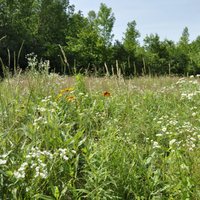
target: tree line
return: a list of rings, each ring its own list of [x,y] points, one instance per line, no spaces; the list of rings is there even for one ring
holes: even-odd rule
[[[115,22],[115,17],[112,9],[105,4],[101,3],[98,12],[90,11],[85,17],[81,11],[75,12],[75,6],[71,4],[68,0],[0,0],[0,66],[4,64],[11,70],[15,67],[20,67],[25,69],[27,65],[26,55],[33,52],[41,59],[50,60],[52,71],[69,74],[76,72],[96,73],[100,75],[106,73],[110,74],[120,72],[127,76],[147,74],[156,75],[172,74],[183,75],[200,73],[200,36],[191,42],[189,39],[189,31],[187,27],[184,28],[178,43],[167,39],[161,40],[158,34],[151,34],[146,36],[142,45],[139,42],[140,34],[135,20],[128,23],[123,37],[121,41],[118,40],[114,41],[113,27]]]

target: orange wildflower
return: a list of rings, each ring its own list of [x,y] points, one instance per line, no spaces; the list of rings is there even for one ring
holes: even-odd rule
[[[67,96],[66,99],[68,102],[71,102],[75,100],[75,96]]]
[[[111,94],[107,91],[106,90],[103,94],[104,97],[109,97]]]

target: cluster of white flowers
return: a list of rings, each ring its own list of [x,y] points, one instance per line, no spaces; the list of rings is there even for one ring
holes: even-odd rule
[[[192,114],[193,117],[196,117],[198,113],[196,112],[198,112],[198,108],[195,106],[193,107],[191,107],[190,110]]]
[[[5,165],[7,162],[7,158],[10,153],[12,152],[10,150],[8,153],[0,155],[0,165]]]
[[[176,85],[181,85],[186,83],[188,81],[184,78],[180,78],[176,83]]]
[[[35,53],[29,53],[31,54],[27,54],[26,59],[27,57],[28,65],[31,69],[35,69],[38,63],[37,55],[33,54]]]
[[[54,101],[52,101],[52,97],[50,96],[49,96],[45,97],[45,98],[41,100],[40,104],[38,105],[36,109],[36,113],[39,113],[39,117],[35,118],[33,122],[33,126],[38,130],[42,125],[48,124],[48,119],[52,119],[56,116],[55,113],[58,109],[59,110],[58,104]]]
[[[155,122],[156,120],[156,122],[160,128],[160,132],[159,132],[155,135],[158,137],[165,135],[163,134],[167,135],[171,135],[174,133],[171,130],[172,128],[177,126],[178,122],[175,117],[175,115],[173,118],[168,116],[169,115],[165,115],[159,118],[157,118],[157,117],[153,119]]]
[[[35,175],[36,179],[38,177],[44,178],[43,179],[47,178],[48,175],[47,168],[46,164],[44,163],[39,159],[38,162],[40,164],[35,167],[35,173],[36,171]]]
[[[178,87],[181,93],[180,96],[181,94],[181,100],[192,100],[192,99],[200,94],[200,83],[196,80],[189,80],[185,78],[183,78],[179,79],[176,83],[176,84]]]
[[[58,102],[52,101],[52,96],[46,96],[45,98],[41,100],[41,104],[37,107],[37,110],[41,112],[42,113],[47,112],[51,113],[55,113],[58,108],[59,110],[59,107],[57,103]]]
[[[183,122],[181,126],[177,127],[177,131],[178,129],[181,134],[186,133],[189,135],[193,135],[192,134],[197,132],[198,131],[198,127],[193,126],[190,122]]]
[[[5,165],[7,161],[6,159],[1,159],[0,157],[0,165]]]
[[[190,100],[191,100],[195,97],[200,94],[200,91],[195,91],[193,92],[188,93],[186,92],[181,93],[181,100],[185,99]]]
[[[169,114],[154,118],[155,127],[157,130],[157,134],[155,135],[153,140],[146,138],[146,142],[151,145],[152,151],[153,153],[147,158],[146,163],[151,163],[154,167],[154,159],[160,159],[160,156],[166,156],[164,162],[171,163],[176,162],[177,156],[178,156],[184,152],[192,153],[193,150],[194,154],[200,146],[200,139],[199,124],[200,120],[196,119],[193,117],[186,122],[184,116],[178,113],[174,114],[170,112]],[[181,171],[185,171],[190,174],[189,168],[184,162],[180,162],[180,167]],[[199,113],[198,108],[194,106],[188,109],[187,112],[195,113],[195,117]]]
[[[21,179],[25,178],[25,172],[28,166],[28,164],[29,163],[25,162],[24,163],[23,162],[17,171],[14,171],[14,175],[17,179]]]
[[[38,131],[39,128],[41,123],[42,124],[47,124],[48,123],[46,119],[43,117],[41,116],[39,117],[35,119],[34,118],[33,126],[35,126]]]
[[[189,150],[191,151],[195,149],[196,148],[200,138],[199,128],[195,126],[189,122],[182,122],[178,120],[178,116],[175,115],[172,117],[166,115],[159,118],[154,118],[154,121],[156,121],[160,130],[156,135],[158,139],[158,141],[150,141],[152,142],[152,146],[154,149],[157,148],[161,148],[161,146],[158,142],[163,138],[169,142],[169,147],[173,152],[173,148],[175,150],[185,147]],[[194,106],[193,110],[196,109]]]
[[[40,60],[39,64],[38,62],[38,67],[40,71],[44,71],[48,72],[48,71],[50,67],[50,61],[49,60],[45,60],[45,61]]]
[[[29,67],[34,70],[35,69],[37,68],[38,69],[41,71],[46,71],[47,73],[50,67],[50,61],[48,60],[43,61],[42,58],[39,62],[37,58],[37,57],[38,56],[33,53],[29,53],[31,54],[27,54],[26,59],[27,57],[28,65]]]
[[[199,85],[199,84],[197,80],[189,80],[183,77],[184,78],[180,78],[176,83],[176,85],[188,85],[188,83],[195,85]],[[198,77],[199,77],[199,76],[198,75]]]
[[[195,132],[191,135],[188,135],[186,140],[185,144],[182,145],[185,147],[190,151],[192,151],[196,148],[200,138],[200,134],[197,134],[197,132]]]
[[[61,157],[65,160],[67,160],[65,161],[69,160],[69,158],[70,157],[66,156],[67,152],[67,149],[62,149],[60,148],[58,149],[59,153],[60,157]]]
[[[51,151],[45,151],[47,150],[42,151],[37,147],[33,147],[27,155],[26,154],[25,162],[23,162],[19,168],[13,173],[16,179],[24,179],[26,174],[26,170],[29,169],[33,171],[34,175],[35,178],[39,178],[46,179],[48,176],[48,167],[46,162],[48,162],[56,157],[57,159],[58,157],[66,161],[68,161],[69,160],[71,156],[76,154],[76,152],[75,150],[71,150],[69,153],[69,150],[65,148],[60,148],[53,153],[49,152]]]
[[[50,152],[45,150],[43,151],[39,150],[39,148],[37,147],[32,147],[31,150],[26,156],[27,159],[38,158],[40,158],[42,156],[48,157],[48,159],[53,159],[53,154]]]
[[[152,144],[152,148],[154,149],[158,149],[161,148],[161,147],[157,141],[155,141],[151,140]]]

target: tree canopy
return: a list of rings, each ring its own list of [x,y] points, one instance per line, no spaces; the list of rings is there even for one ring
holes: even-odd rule
[[[116,20],[112,9],[102,2],[97,12],[91,10],[86,17],[79,11],[75,12],[75,6],[70,4],[69,0],[0,0],[0,57],[2,61],[0,65],[3,63],[11,70],[15,67],[27,68],[26,55],[33,52],[38,55],[39,60],[41,58],[50,60],[51,65],[51,69],[61,73],[72,73],[72,67],[77,71],[97,71],[101,74],[105,72],[105,64],[110,73],[113,72],[113,68],[121,68],[125,75],[158,74],[175,74],[179,75],[194,74],[200,73],[200,35],[194,41],[190,41],[189,34],[189,29],[185,27],[177,43],[167,39],[161,41],[158,34],[152,34],[145,36],[143,45],[139,43],[140,34],[134,19],[128,23],[122,41],[113,41],[114,36],[113,29],[115,21]],[[68,65],[67,69],[63,71],[62,65]],[[67,58],[67,63],[63,62],[63,56]]]

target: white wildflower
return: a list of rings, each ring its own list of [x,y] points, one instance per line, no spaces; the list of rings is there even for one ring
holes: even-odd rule
[[[192,114],[193,118],[194,117],[198,114],[194,112]]]
[[[71,151],[73,152],[71,153],[76,154],[76,151],[74,150]]]
[[[183,163],[183,164],[180,165],[181,169],[185,170],[183,169],[188,170],[189,170],[189,167]]]
[[[175,125],[179,122],[175,120],[171,120],[170,122],[169,120],[169,124],[174,125]]]
[[[166,132],[167,128],[166,127],[162,127],[162,131],[165,132]]]
[[[195,141],[196,141],[196,138],[192,137],[190,137],[190,140]]]
[[[153,149],[157,148],[161,148],[161,147],[158,142],[154,141],[153,144]]]
[[[158,137],[162,137],[164,135],[160,133],[155,135]]]
[[[39,176],[44,179],[47,178],[47,173],[40,173]]]
[[[36,173],[35,174],[36,179],[37,177],[45,179],[45,177],[46,179],[48,174],[46,168],[45,166],[45,168],[37,166],[35,169]]]
[[[24,171],[28,165],[28,164],[29,163],[26,162],[22,163],[22,164],[19,169],[20,171]]]
[[[2,165],[6,164],[7,160],[0,159],[0,165]]]
[[[176,141],[176,139],[173,139],[169,141],[169,146],[172,146]]]
[[[46,110],[46,108],[41,107],[37,109],[40,111],[43,112],[47,111]]]
[[[25,172],[23,171],[14,171],[14,174],[15,178],[20,179],[26,178],[25,177]]]
[[[68,160],[70,159],[68,157],[64,155],[63,158],[63,159],[67,161]]]
[[[30,167],[30,168],[34,168],[38,165],[37,164],[33,162]]]

